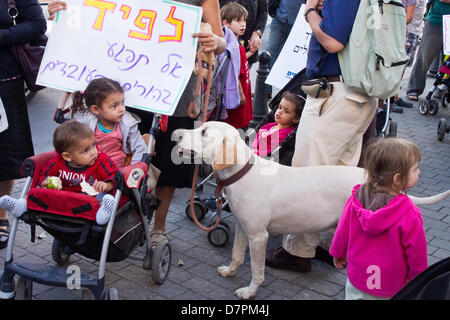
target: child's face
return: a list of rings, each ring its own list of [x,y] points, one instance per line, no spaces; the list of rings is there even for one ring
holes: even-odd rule
[[[294,103],[283,98],[279,104],[279,106],[275,114],[275,122],[279,124],[280,126],[285,127],[289,127],[296,123],[298,123],[299,120],[295,112],[296,107]]]
[[[246,19],[243,17],[242,16],[240,20],[234,19],[230,24],[227,20],[223,20],[223,24],[233,31],[236,36],[241,36],[244,34],[246,27]]]
[[[420,172],[419,166],[419,162],[417,162],[410,168],[408,180],[408,184],[406,189],[408,190],[412,188],[417,184],[419,177],[421,170]]]
[[[99,119],[103,126],[105,126],[109,129],[121,121],[125,112],[124,98],[124,94],[120,92],[116,92],[109,94],[99,107],[95,105],[91,106],[91,111],[98,116]]]
[[[82,139],[76,144],[70,147],[67,151],[62,154],[63,158],[67,161],[73,166],[75,167],[92,166],[95,162],[98,157],[98,151],[96,146],[94,134],[91,137]]]

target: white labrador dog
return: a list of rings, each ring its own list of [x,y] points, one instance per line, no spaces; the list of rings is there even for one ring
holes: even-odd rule
[[[365,181],[364,169],[347,166],[329,166],[295,167],[284,166],[252,155],[251,150],[241,138],[237,130],[224,122],[207,122],[195,130],[176,130],[172,137],[183,151],[190,151],[189,157],[194,153],[196,158],[202,157],[205,162],[211,163],[221,181],[240,171],[250,159],[254,159],[254,164],[244,176],[224,189],[232,211],[237,220],[231,265],[218,267],[218,273],[224,277],[233,276],[239,266],[243,263],[247,245],[250,246],[252,280],[248,287],[238,289],[234,292],[239,298],[246,299],[254,297],[258,287],[263,282],[267,241],[270,234],[291,234],[320,231],[336,227],[343,208],[354,186]],[[429,198],[412,198],[416,204],[424,204],[436,202],[450,195],[450,191]]]

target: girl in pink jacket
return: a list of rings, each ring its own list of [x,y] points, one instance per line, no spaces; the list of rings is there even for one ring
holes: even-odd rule
[[[418,167],[421,157],[420,151],[416,145],[406,140],[397,138],[389,138],[376,141],[367,148],[364,162],[368,177],[365,184],[355,186],[351,196],[346,203],[330,248],[330,253],[334,258],[335,267],[341,269],[347,266],[346,300],[391,298],[404,286],[416,276],[427,268],[427,244],[420,210],[405,193],[418,182],[420,171]]]

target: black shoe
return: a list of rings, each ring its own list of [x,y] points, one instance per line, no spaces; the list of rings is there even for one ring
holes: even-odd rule
[[[266,258],[266,264],[272,268],[281,269],[285,269],[299,272],[304,273],[311,271],[311,258],[303,258],[292,255],[281,247],[273,251],[268,252]]]
[[[5,229],[0,229],[0,249],[2,249],[6,247],[8,243],[9,237],[9,223],[8,219],[0,219],[0,226],[4,227],[8,227]]]
[[[316,253],[314,259],[316,259],[324,262],[332,266],[332,267],[336,267],[334,265],[333,258],[329,253],[328,251],[318,246],[316,249]]]
[[[399,106],[403,108],[412,108],[413,106],[413,104],[411,103],[409,103],[405,101],[400,98],[398,99],[400,100],[393,102],[398,106]]]
[[[201,199],[202,201],[209,210],[214,211],[217,209],[216,200],[215,198],[211,196],[211,197],[203,199]]]
[[[403,109],[400,107],[395,104],[397,103],[391,103],[391,111],[394,112],[399,113],[403,113]]]

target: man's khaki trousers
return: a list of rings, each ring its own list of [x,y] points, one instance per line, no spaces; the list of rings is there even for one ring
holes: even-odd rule
[[[362,145],[362,137],[376,113],[376,100],[364,94],[359,94],[346,89],[343,82],[333,82],[334,89],[332,95],[327,98],[312,98],[308,96],[297,130],[295,150],[292,161],[292,166],[335,165],[344,165],[357,166],[360,157]],[[319,244],[329,250],[334,231],[325,234],[317,233],[292,234],[286,235],[283,239],[283,248],[293,255],[308,258],[314,258],[316,248]],[[336,208],[341,211],[344,208]]]

